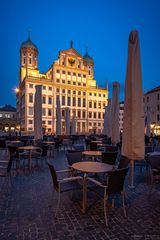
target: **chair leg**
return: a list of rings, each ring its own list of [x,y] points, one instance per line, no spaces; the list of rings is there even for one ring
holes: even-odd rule
[[[61,194],[59,190],[58,195],[58,200],[55,214],[55,219],[57,216],[57,215],[60,205],[60,194]]]
[[[127,217],[125,206],[124,192],[123,191],[121,192],[122,200],[123,210],[125,218]]]
[[[108,195],[106,195],[106,189],[104,192],[104,211],[105,223],[108,228],[108,221],[107,214],[107,210],[106,206],[108,202]]]

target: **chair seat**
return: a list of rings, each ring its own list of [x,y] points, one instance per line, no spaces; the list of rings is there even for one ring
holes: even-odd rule
[[[61,192],[65,192],[73,190],[77,190],[77,189],[81,190],[83,188],[82,184],[81,184],[77,181],[72,182],[74,181],[70,182],[66,182],[61,185]]]

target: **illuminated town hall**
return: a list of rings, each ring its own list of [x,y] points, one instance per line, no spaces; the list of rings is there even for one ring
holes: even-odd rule
[[[34,128],[34,123],[33,119],[34,111],[34,105],[35,85],[42,85],[42,120],[43,130],[47,133],[56,133],[56,102],[57,96],[59,96],[61,105],[62,115],[62,134],[65,134],[65,108],[69,106],[70,112],[70,120],[74,115],[76,118],[76,133],[82,133],[93,132],[101,133],[103,129],[104,115],[104,109],[107,104],[108,94],[107,83],[106,85],[106,89],[97,87],[96,81],[94,78],[94,62],[93,58],[89,56],[88,52],[83,56],[76,51],[73,46],[73,42],[71,41],[69,50],[59,51],[58,59],[54,61],[49,69],[44,73],[40,73],[38,66],[38,47],[33,43],[29,36],[28,40],[22,43],[20,49],[20,70],[19,85],[17,93],[17,115],[22,131],[33,132]]]

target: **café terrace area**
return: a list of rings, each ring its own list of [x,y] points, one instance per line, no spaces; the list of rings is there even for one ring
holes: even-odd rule
[[[107,210],[108,226],[105,221],[103,206],[103,193],[102,198],[93,192],[96,187],[88,188],[89,184],[87,181],[87,202],[85,211],[82,211],[84,206],[83,199],[84,195],[83,186],[83,179],[81,182],[81,189],[73,191],[61,193],[60,207],[57,212],[58,193],[55,190],[52,179],[50,170],[47,163],[50,163],[57,171],[70,168],[70,173],[67,173],[66,177],[77,177],[84,178],[84,171],[74,172],[69,161],[69,153],[78,152],[82,158],[77,158],[71,163],[82,162],[103,163],[112,166],[112,170],[116,171],[121,157],[120,146],[112,150],[111,153],[116,152],[115,163],[105,163],[101,153],[110,151],[108,141],[102,136],[87,137],[83,136],[78,136],[73,139],[61,139],[61,142],[56,138],[50,139],[46,139],[42,142],[36,142],[31,138],[25,138],[21,137],[13,139],[2,138],[0,142],[0,150],[1,170],[7,166],[8,160],[13,156],[12,166],[8,173],[0,177],[0,240],[10,240],[8,239],[19,240],[24,239],[28,240],[32,239],[36,240],[49,239],[63,240],[98,239],[160,239],[160,186],[158,178],[152,178],[155,174],[148,159],[151,153],[158,151],[158,143],[154,152],[153,145],[146,145],[146,152],[144,161],[135,162],[134,187],[130,188],[130,162],[129,169],[125,178],[125,188],[126,198],[125,202],[127,217],[124,216],[121,198],[117,194],[114,200],[114,209],[112,200],[109,195]],[[89,177],[97,181],[103,181],[106,175],[92,172],[94,173],[87,173]],[[94,154],[85,154],[85,150],[92,150]],[[37,148],[30,151],[25,147],[30,148],[31,145]],[[38,148],[42,150],[36,155],[35,152],[38,152]]]

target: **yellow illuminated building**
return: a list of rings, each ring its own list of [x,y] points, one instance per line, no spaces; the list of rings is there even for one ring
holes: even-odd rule
[[[44,131],[50,133],[55,133],[56,129],[56,100],[58,95],[60,98],[62,113],[62,134],[65,134],[65,108],[70,107],[70,116],[76,115],[77,128],[76,129],[77,133],[84,133],[93,132],[101,133],[103,129],[104,115],[104,108],[107,104],[108,94],[108,89],[101,88],[97,87],[96,81],[94,78],[94,61],[87,53],[83,56],[76,51],[73,46],[73,42],[71,41],[69,49],[59,52],[58,59],[54,61],[48,71],[42,74],[38,69],[38,49],[29,37],[27,41],[22,43],[20,50],[20,73],[19,86],[16,92],[17,98],[17,116],[21,126],[21,130],[31,132],[34,130],[33,119],[34,110],[33,109],[35,89],[35,85],[42,85],[42,122]]]

